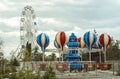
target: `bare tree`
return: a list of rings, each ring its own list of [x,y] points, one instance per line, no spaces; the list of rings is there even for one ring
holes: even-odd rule
[[[0,37],[0,50],[2,47],[4,42]]]

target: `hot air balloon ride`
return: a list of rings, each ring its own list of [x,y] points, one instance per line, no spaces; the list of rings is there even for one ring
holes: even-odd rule
[[[99,39],[97,39],[96,43],[91,47],[98,50],[96,51],[99,51],[100,49],[99,56],[99,61],[101,64],[101,52],[102,46],[99,42]]]
[[[97,40],[92,47],[92,48],[97,49],[101,49],[100,50],[102,49],[102,46],[99,41],[99,37],[96,30],[94,28],[94,34],[97,36]],[[99,61],[101,64],[101,51],[99,53]],[[99,50],[97,50],[97,51],[98,51]]]
[[[60,46],[56,41],[55,39],[54,41],[54,45],[57,49],[59,53],[59,62],[60,60]]]
[[[65,54],[66,60],[70,65],[70,72],[74,70],[77,70],[79,73],[82,69],[82,63],[80,62],[81,60],[81,55],[79,53],[79,48],[78,50],[79,45],[77,37],[74,33],[71,33],[70,37],[69,35],[69,42],[67,43],[68,49],[66,56]]]
[[[37,42],[40,47],[41,47],[41,51],[43,52],[43,63],[44,61],[44,56],[46,47],[49,45],[49,36],[47,34],[43,33],[42,33],[38,35],[37,38]]]
[[[104,56],[104,62],[106,62],[106,53],[108,45],[110,44],[112,39],[111,38],[107,33],[104,33],[100,35],[99,40],[99,41],[103,48]]]
[[[84,47],[85,49],[86,45],[84,41],[84,38],[82,37],[80,37],[78,38],[79,48],[83,48],[81,50],[81,60],[82,62],[82,57],[83,49]]]
[[[60,45],[55,41],[57,40],[54,40],[54,46],[58,49],[60,49]]]
[[[93,44],[97,41],[97,36],[93,33],[89,31],[85,33],[83,39],[84,37],[84,42],[86,43],[89,53],[89,61],[91,61],[91,52]]]
[[[86,46],[86,45],[84,41],[83,37],[79,37],[81,38],[78,38],[79,46],[79,48],[85,48]]]
[[[55,39],[56,41],[60,46],[60,48],[62,52],[62,62],[63,60],[63,55],[64,47],[68,40],[67,35],[66,36],[65,32],[61,31],[63,32],[58,32],[56,35]]]

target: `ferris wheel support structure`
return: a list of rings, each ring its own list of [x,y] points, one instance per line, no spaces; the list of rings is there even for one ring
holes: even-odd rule
[[[27,42],[31,44],[32,49],[35,48],[36,44],[35,37],[36,39],[36,32],[37,34],[36,25],[37,25],[35,21],[35,14],[33,8],[31,6],[28,6],[24,7],[24,8],[22,12],[20,23],[20,38],[21,48],[24,48],[25,47]]]

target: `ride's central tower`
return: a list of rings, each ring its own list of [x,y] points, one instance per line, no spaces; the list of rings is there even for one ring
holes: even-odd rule
[[[73,32],[70,37],[69,41],[67,45],[69,49],[68,52],[68,54],[66,54],[66,60],[69,61],[80,61],[81,58],[79,53],[78,52],[79,43],[77,42],[77,38]]]
[[[66,55],[66,61],[70,63],[70,71],[75,70],[73,69],[77,69],[79,72],[82,68],[82,64],[80,63],[81,57],[79,53],[78,52],[79,42],[78,44],[77,38],[73,32],[69,38],[69,41],[67,45],[68,47],[68,51]]]

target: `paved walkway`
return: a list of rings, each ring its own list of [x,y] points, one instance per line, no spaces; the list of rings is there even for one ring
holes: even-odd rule
[[[84,72],[78,73],[59,73],[55,76],[57,76],[57,79],[120,79],[120,76],[116,76],[112,74],[114,73],[111,71],[105,71],[97,70],[97,72],[95,71]]]

